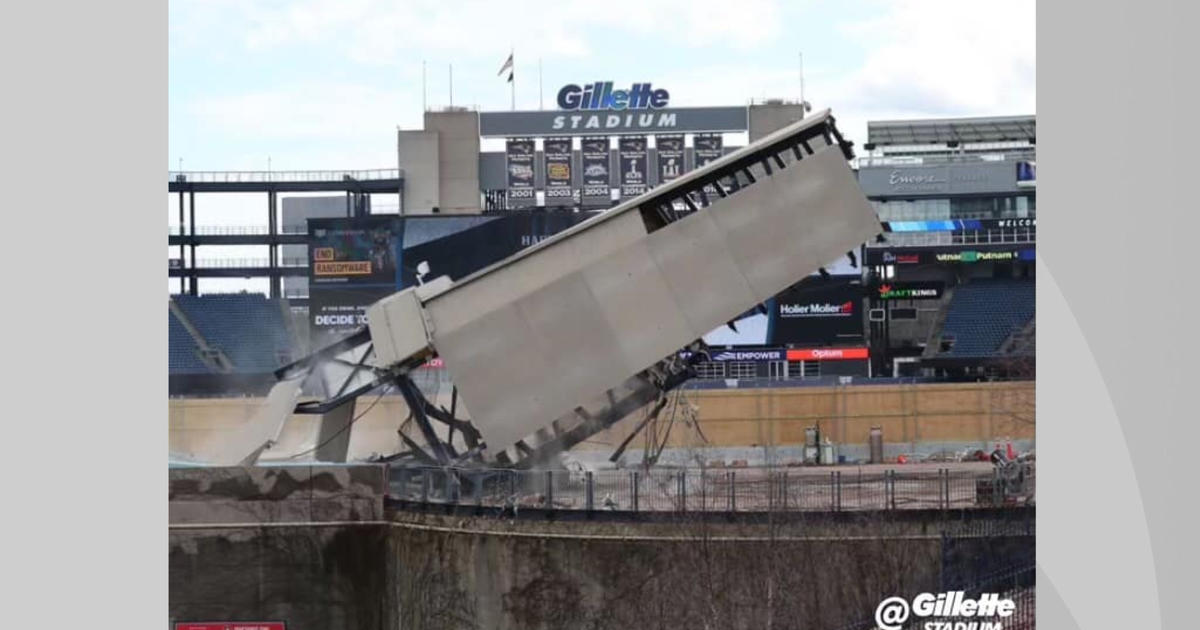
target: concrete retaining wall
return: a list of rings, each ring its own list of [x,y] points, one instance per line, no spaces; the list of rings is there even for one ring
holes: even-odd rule
[[[876,385],[718,390],[688,390],[683,398],[695,407],[700,431],[678,422],[666,442],[671,449],[727,449],[729,459],[761,460],[763,447],[800,447],[806,427],[817,426],[852,460],[865,457],[867,437],[872,426],[882,427],[887,456],[989,447],[997,440],[1011,440],[1022,450],[1032,447],[1035,435],[1034,382],[1005,383]],[[217,433],[232,429],[250,418],[261,399],[175,399],[170,401],[170,449],[186,455]],[[349,448],[350,459],[362,459],[373,453],[393,453],[403,448],[396,431],[408,412],[401,398],[387,395],[367,410],[373,399],[360,403],[362,416],[353,427]],[[294,416],[288,421],[279,444],[262,456],[266,462],[303,452],[313,446],[317,430],[315,416]],[[641,420],[643,414],[637,412],[575,448],[583,459],[607,456]],[[449,388],[435,403],[450,407]],[[709,454],[709,460],[726,457],[720,450]],[[630,448],[639,449],[644,440],[637,438]],[[738,455],[738,449],[749,449],[749,455]],[[669,406],[661,417],[670,418]]]

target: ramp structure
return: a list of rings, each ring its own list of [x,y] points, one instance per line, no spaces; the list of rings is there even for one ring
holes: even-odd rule
[[[298,378],[313,378],[325,384],[326,400],[296,405],[296,413],[324,413],[332,422],[349,427],[343,405],[374,389],[392,385],[405,397],[421,435],[401,435],[410,449],[396,456],[440,464],[482,461],[520,466],[534,466],[661,397],[692,375],[691,364],[706,357],[702,336],[778,293],[816,269],[879,234],[883,229],[849,168],[850,146],[840,135],[826,109],[456,282],[444,277],[391,295],[368,309],[368,328],[278,372],[282,387]],[[441,357],[472,420],[459,419],[457,397],[449,410],[429,404],[413,384],[409,372],[433,356]],[[243,451],[250,457],[265,445],[246,443]],[[262,420],[278,427],[287,418]]]

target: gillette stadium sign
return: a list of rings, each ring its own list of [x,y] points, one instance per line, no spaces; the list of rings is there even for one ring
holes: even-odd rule
[[[556,102],[560,108],[567,111],[588,110],[611,110],[615,111],[630,110],[659,109],[667,107],[670,96],[666,89],[653,89],[651,83],[634,83],[629,90],[613,90],[613,81],[592,83],[584,86],[569,84],[559,90]]]
[[[480,137],[537,137],[571,135],[618,135],[627,134],[744,132],[748,130],[748,108],[744,106],[722,107],[696,107],[670,108],[671,93],[666,89],[655,87],[649,82],[620,86],[611,81],[598,81],[584,84],[567,84],[558,91],[556,98],[557,110],[480,112]]]

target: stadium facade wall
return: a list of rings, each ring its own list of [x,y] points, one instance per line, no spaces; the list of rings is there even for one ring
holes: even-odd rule
[[[997,441],[1013,441],[1021,451],[1033,447],[1035,435],[1035,384],[1031,381],[984,383],[887,385],[709,390],[688,390],[682,399],[695,406],[698,423],[707,443],[680,422],[672,431],[665,445],[674,450],[702,449],[708,458],[745,459],[757,464],[769,447],[779,447],[779,459],[787,460],[804,442],[806,428],[816,426],[851,459],[862,457],[872,427],[882,428],[886,458],[899,453],[929,453],[943,450],[988,449]],[[229,399],[174,399],[169,402],[171,452],[181,454],[203,452],[203,445],[215,435],[249,421],[261,402],[259,398]],[[347,455],[352,460],[402,449],[396,429],[408,411],[401,398],[387,395],[376,401],[370,396],[361,400]],[[293,456],[313,447],[318,426],[316,416],[294,416],[287,424],[278,446],[264,454],[264,461]],[[575,448],[582,460],[603,460],[639,423],[643,415],[636,412]],[[435,403],[450,408],[449,387],[433,397]],[[460,415],[469,417],[460,404]],[[670,406],[661,417],[669,417]],[[633,445],[641,447],[640,437]]]

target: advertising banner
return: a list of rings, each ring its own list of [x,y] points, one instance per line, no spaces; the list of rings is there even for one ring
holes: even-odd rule
[[[546,138],[543,147],[545,174],[545,205],[549,206],[560,205],[570,205],[573,198],[572,175],[572,142],[570,138]]]
[[[786,353],[787,360],[792,361],[836,360],[869,359],[868,347],[849,347],[847,348],[820,348],[804,349],[798,348],[788,349]]]
[[[684,137],[680,135],[664,135],[656,137],[656,145],[658,176],[658,184],[668,183],[684,173]]]
[[[861,342],[863,338],[862,285],[857,279],[831,279],[811,278],[804,281],[775,297],[769,325],[771,332],[769,342],[775,345],[832,345]]]
[[[310,322],[315,329],[342,332],[353,330],[365,324],[365,311],[370,304],[395,291],[398,285],[402,225],[399,217],[381,216],[369,216],[356,218],[308,219]]]
[[[584,205],[608,205],[611,199],[610,151],[608,137],[582,138],[581,145],[582,179],[582,196]]]
[[[884,300],[941,299],[944,289],[944,283],[940,282],[884,282],[877,287],[878,298]]]
[[[783,348],[744,348],[724,350],[712,349],[710,352],[710,356],[713,361],[779,361],[785,359],[785,352]]]
[[[1016,177],[1017,187],[1032,187],[1036,186],[1036,162],[1032,161],[1021,161],[1016,163],[1017,172]]]
[[[1022,217],[1020,218],[986,219],[923,220],[915,221],[895,221],[881,222],[886,232],[933,232],[956,231],[983,231],[997,229],[1028,228],[1036,228],[1036,217]]]
[[[954,194],[1008,193],[1020,190],[1016,173],[1012,162],[980,162],[960,164],[896,166],[865,166],[859,170],[859,185],[869,197],[882,196],[928,196]]]
[[[621,198],[628,198],[635,197],[646,192],[647,188],[648,157],[647,138],[643,136],[627,136],[619,138],[618,149],[621,187],[620,187]]]
[[[870,265],[908,265],[958,263],[967,264],[991,262],[1031,262],[1035,260],[1036,250],[1031,247],[1014,247],[1010,245],[974,245],[970,246],[953,246],[918,248],[895,248],[889,249],[867,248],[865,264]]]
[[[488,217],[452,216],[410,217],[406,219],[405,231],[409,238],[404,251],[405,263],[401,278],[401,287],[412,286],[416,281],[414,268],[421,262],[426,262],[430,269],[426,280],[445,275],[456,281],[593,216],[592,212],[567,213],[523,211]]]
[[[535,147],[533,139],[507,139],[506,144],[506,166],[508,185],[508,198],[510,207],[520,207],[533,206],[536,202],[535,190],[534,159]]]

